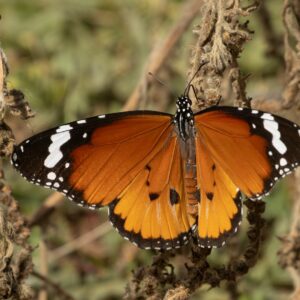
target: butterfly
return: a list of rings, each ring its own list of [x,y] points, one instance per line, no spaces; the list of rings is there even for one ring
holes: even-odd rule
[[[220,106],[212,107],[194,114],[191,108],[192,103],[187,95],[179,96],[176,102],[177,110],[175,115],[152,111],[133,111],[101,115],[72,122],[37,134],[15,147],[11,159],[13,165],[25,179],[35,184],[61,192],[79,205],[93,209],[108,206],[109,218],[112,224],[123,237],[141,248],[148,249],[166,250],[178,248],[189,242],[191,234],[196,234],[200,247],[222,247],[229,236],[237,231],[242,219],[242,194],[254,200],[258,200],[268,193],[275,183],[298,166],[300,159],[300,127],[286,119],[261,111],[244,108]]]

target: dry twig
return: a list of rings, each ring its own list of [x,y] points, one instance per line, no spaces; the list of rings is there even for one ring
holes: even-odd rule
[[[148,75],[149,71],[155,76],[158,72],[166,62],[181,37],[185,32],[191,23],[198,14],[199,8],[202,7],[204,0],[191,0],[186,3],[182,10],[183,12],[180,18],[173,28],[170,31],[168,35],[164,41],[153,48],[152,52],[149,56],[148,62],[146,64],[145,71],[137,85],[123,108],[125,111],[130,110],[137,109],[141,100],[143,94],[143,90],[153,81],[153,77]]]
[[[286,85],[283,94],[283,101],[282,106],[286,109],[292,109],[298,113],[299,113],[300,103],[300,2],[296,0],[286,0],[284,4],[283,17],[285,28],[284,45],[286,69]],[[289,234],[286,237],[282,238],[282,247],[278,254],[279,256],[279,264],[288,270],[294,282],[294,291],[291,297],[293,299],[300,299],[300,218],[300,172],[298,168],[294,178],[294,184],[296,188],[294,195],[294,212]]]
[[[25,281],[32,270],[31,254],[32,250],[27,241],[29,235],[29,231],[24,219],[20,213],[17,203],[11,195],[11,190],[4,180],[4,175],[1,161],[0,174],[0,236],[0,295],[1,299],[6,299],[10,298],[17,299],[32,299],[32,292]],[[31,110],[21,91],[7,89],[6,78],[8,74],[8,69],[7,60],[3,51],[0,48],[0,146],[0,153],[2,157],[11,155],[13,147],[14,141],[13,135],[9,127],[4,123],[4,118],[8,112],[19,116],[25,119],[32,116]]]
[[[32,275],[38,278],[43,281],[46,285],[50,287],[54,290],[55,290],[58,297],[60,297],[57,299],[66,300],[75,300],[71,295],[64,290],[57,284],[52,281],[48,278],[41,274],[36,271],[34,271],[33,270]]]
[[[243,76],[239,70],[237,60],[245,42],[249,40],[252,32],[248,28],[248,22],[242,23],[239,20],[241,16],[249,16],[251,12],[258,7],[258,3],[255,2],[247,7],[243,8],[238,0],[231,0],[225,1],[217,0],[213,0],[205,3],[202,9],[202,21],[194,31],[198,38],[196,45],[193,52],[191,61],[192,65],[189,74],[190,78],[196,72],[201,62],[207,62],[200,70],[193,81],[193,85],[196,91],[196,98],[194,98],[194,107],[200,110],[219,103],[223,99],[222,87],[229,79],[236,99],[235,104],[239,106],[250,107],[250,98],[246,96],[245,86],[247,77]]]

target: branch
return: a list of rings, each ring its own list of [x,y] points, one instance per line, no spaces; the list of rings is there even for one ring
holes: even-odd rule
[[[43,281],[46,285],[50,287],[56,291],[58,297],[59,295],[59,299],[64,300],[75,300],[73,297],[64,290],[57,284],[55,283],[45,276],[36,271],[34,271],[33,270],[32,275]]]
[[[128,100],[123,109],[126,111],[136,109],[139,105],[143,94],[143,90],[147,87],[153,82],[153,76],[149,76],[148,73],[150,72],[154,75],[156,75],[166,62],[170,55],[182,36],[190,25],[191,23],[198,14],[199,9],[203,4],[203,0],[191,0],[186,3],[182,10],[183,12],[180,18],[171,30],[166,38],[163,42],[156,45],[149,56],[148,61],[146,65],[144,73],[138,83]]]
[[[287,109],[289,108],[299,112],[300,104],[300,2],[296,0],[285,0],[283,12],[283,16],[285,28],[284,43],[285,51],[286,73],[286,85],[283,94],[283,107]],[[294,187],[295,185],[293,216],[289,234],[286,237],[282,238],[282,247],[278,253],[279,257],[279,263],[282,268],[286,268],[289,272],[294,282],[294,291],[290,298],[295,300],[300,298],[300,217],[300,170],[298,169],[295,174],[294,181]]]
[[[257,1],[248,7],[242,8],[239,0],[213,0],[206,2],[202,9],[202,21],[194,32],[198,36],[198,40],[192,54],[191,63],[192,65],[189,74],[190,78],[197,72],[199,65],[203,62],[207,63],[198,73],[193,81],[193,85],[196,91],[196,97],[193,99],[194,107],[200,110],[210,106],[218,104],[224,97],[222,89],[223,85],[229,80],[236,98],[235,105],[250,107],[250,98],[247,97],[245,89],[247,77],[241,75],[238,65],[238,57],[242,50],[244,45],[250,38],[252,33],[248,28],[248,22],[240,23],[240,17],[249,16],[251,12],[258,7]]]
[[[90,243],[91,243],[111,230],[111,225],[107,223],[100,225],[84,234],[68,243],[50,252],[49,257],[49,261],[52,262],[56,260],[58,260],[67,255],[81,248]]]
[[[20,213],[16,200],[12,197],[10,188],[4,180],[4,174],[1,160],[0,165],[0,257],[0,295],[1,299],[32,299],[33,295],[31,290],[25,281],[31,272],[32,268],[31,254],[32,250],[27,240],[30,233],[23,217]],[[0,155],[7,157],[11,155],[14,143],[14,138],[10,128],[4,123],[4,117],[9,114],[17,115],[25,119],[32,116],[31,110],[22,92],[15,90],[8,90],[6,80],[9,71],[6,57],[2,49],[0,49]]]

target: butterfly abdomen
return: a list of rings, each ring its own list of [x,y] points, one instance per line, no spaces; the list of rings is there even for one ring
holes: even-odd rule
[[[185,195],[187,202],[188,209],[187,209],[189,214],[193,216],[197,215],[198,211],[197,207],[200,200],[199,193],[197,178],[197,166],[196,161],[195,146],[194,139],[188,139],[185,145],[185,154],[186,158],[185,165],[185,173],[184,179],[185,191]]]
[[[187,202],[187,210],[190,215],[195,216],[197,215],[198,211],[198,204],[200,200],[199,193],[199,191],[197,187],[197,180],[194,176],[194,172],[189,172],[191,173],[186,173],[185,180],[184,178],[185,187],[185,191]]]

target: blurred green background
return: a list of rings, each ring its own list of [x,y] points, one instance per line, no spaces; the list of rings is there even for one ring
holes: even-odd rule
[[[164,38],[179,17],[185,1],[147,0],[143,1],[99,0],[53,0],[9,1],[1,0],[0,42],[8,58],[10,68],[9,87],[23,90],[37,117],[28,121],[21,121],[15,118],[8,121],[14,126],[17,141],[45,129],[72,120],[121,110],[143,72],[147,58],[154,45]],[[137,249],[111,229],[106,235],[67,256],[49,263],[49,276],[77,299],[120,299],[126,283],[131,275],[131,270],[140,265],[150,264],[152,252]],[[260,261],[239,283],[240,299],[286,299],[292,290],[290,277],[278,267],[276,253],[280,247],[279,237],[288,232],[292,202],[289,196],[289,185],[287,180],[279,184],[268,200],[266,215],[268,227]],[[256,30],[252,40],[247,44],[240,58],[241,69],[245,74],[252,73],[247,90],[249,96],[256,98],[280,98],[283,85],[283,69],[275,58],[267,55],[267,46],[257,12],[250,17],[250,28]],[[33,227],[31,245],[38,246],[33,254],[36,269],[40,271],[40,241],[44,239],[51,255],[51,250],[61,246],[107,220],[106,211],[92,212],[77,207],[66,200],[50,218],[47,228]],[[167,66],[158,77],[164,80],[175,94],[180,94],[185,87],[191,48],[196,41],[191,27],[185,34],[169,60]],[[51,192],[27,183],[7,165],[6,176],[20,205],[21,209],[29,219]],[[155,84],[145,107],[149,109],[163,108],[174,113],[173,100],[165,87]],[[283,31],[281,18],[282,0],[265,1],[271,14],[273,25],[279,37]],[[205,286],[192,299],[230,299],[221,287],[210,290]],[[226,254],[226,247],[210,257],[212,263],[218,264]],[[37,292],[40,288],[41,282],[31,276],[29,282]],[[245,243],[245,221],[239,237],[241,243]],[[48,299],[56,299],[55,294],[50,290]],[[184,254],[175,258],[175,264],[180,260],[184,260]]]

